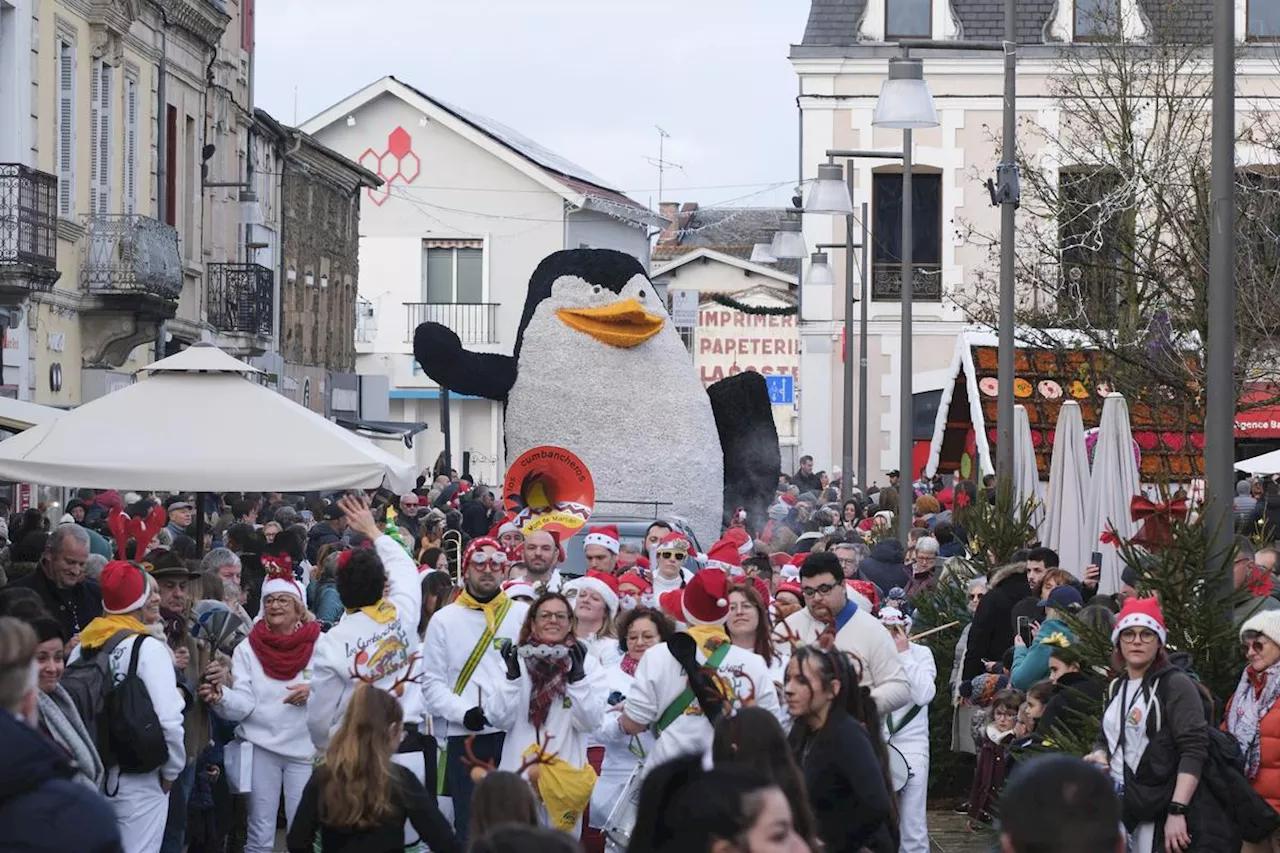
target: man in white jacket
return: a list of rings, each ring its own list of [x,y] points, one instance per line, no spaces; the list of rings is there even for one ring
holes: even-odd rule
[[[765,661],[758,654],[732,645],[724,626],[728,615],[728,575],[720,569],[708,568],[693,575],[679,595],[681,608],[688,630],[647,651],[639,663],[619,724],[628,735],[636,735],[650,728],[657,736],[655,748],[645,761],[647,770],[680,755],[706,752],[712,744],[714,721],[745,704],[754,704],[778,716],[779,700]],[[714,678],[703,673],[702,667],[716,670]]]
[[[500,762],[505,734],[491,726],[483,710],[485,696],[496,697],[507,670],[499,652],[505,641],[516,642],[529,605],[512,601],[500,589],[507,570],[506,554],[495,539],[481,536],[470,543],[462,559],[465,587],[457,599],[434,614],[429,623],[423,647],[424,669],[423,691],[427,712],[446,721],[446,730],[435,734],[447,736],[444,794],[452,798],[455,832],[461,845],[465,846],[469,826],[471,797],[474,786],[469,769],[463,762],[467,738],[474,736],[471,749],[478,760]],[[526,545],[537,537],[535,533],[526,539]]]
[[[423,717],[420,686],[423,670],[416,629],[421,613],[421,589],[416,566],[402,546],[381,531],[372,517],[367,498],[347,496],[338,499],[349,529],[372,541],[372,548],[359,547],[343,552],[339,559],[337,586],[346,614],[330,631],[322,635],[314,647],[311,693],[308,703],[308,729],[316,749],[324,751],[340,724],[357,680],[396,694],[403,708],[406,732],[411,735]]]
[[[136,658],[136,676],[143,682],[162,731],[167,749],[167,758],[157,771],[142,773],[109,769],[105,787],[119,823],[125,853],[156,853],[161,846],[169,810],[169,793],[186,764],[183,722],[183,699],[178,689],[173,657],[163,641],[148,633],[146,625],[159,623],[160,597],[157,586],[136,563],[114,560],[105,566],[100,576],[105,614],[92,620],[81,632],[80,655],[90,656],[100,650],[107,654],[113,683],[118,684],[128,676]]]
[[[932,652],[928,647],[910,642],[911,618],[895,608],[886,607],[881,610],[879,618],[892,636],[910,686],[910,705],[906,708],[884,716],[883,726],[886,742],[900,753],[909,769],[909,779],[899,792],[900,832],[900,853],[929,853],[930,847],[926,822],[927,790],[929,771],[929,722],[928,705],[935,698],[937,670]]]
[[[780,642],[791,641],[806,645],[817,643],[824,633],[834,632],[834,647],[853,656],[858,663],[861,684],[868,687],[882,716],[910,704],[910,687],[892,637],[871,612],[850,598],[844,580],[842,568],[836,555],[830,552],[818,552],[807,555],[800,568],[801,586],[806,607],[794,613],[775,629],[775,639]]]

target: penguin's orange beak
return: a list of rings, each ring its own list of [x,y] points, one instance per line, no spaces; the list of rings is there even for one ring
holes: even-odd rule
[[[646,311],[636,299],[628,299],[600,307],[576,309],[565,308],[557,311],[558,317],[569,327],[589,335],[602,343],[619,348],[630,348],[643,343],[653,337],[663,328],[665,321],[663,316]]]

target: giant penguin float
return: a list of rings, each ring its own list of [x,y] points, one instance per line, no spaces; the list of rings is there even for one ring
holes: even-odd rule
[[[541,262],[531,277],[513,356],[466,352],[456,334],[439,323],[420,324],[415,333],[414,354],[426,374],[448,391],[505,402],[506,449],[509,460],[538,445],[562,445],[577,454],[592,472],[600,512],[651,516],[658,501],[658,513],[686,519],[705,546],[719,538],[725,509],[745,508],[753,525],[761,525],[781,467],[778,441],[764,379],[757,373],[741,373],[703,390],[687,352],[641,264],[633,257],[617,251],[582,249],[555,252]]]

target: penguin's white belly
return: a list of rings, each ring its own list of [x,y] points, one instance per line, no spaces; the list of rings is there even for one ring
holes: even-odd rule
[[[660,502],[656,515],[678,517],[690,523],[704,550],[720,536],[723,499],[723,457],[708,396],[697,379],[689,354],[669,327],[646,343],[631,349],[612,348],[554,322],[533,340],[525,336],[516,381],[510,392],[505,417],[506,456],[510,461],[530,448],[547,444],[565,447],[581,457],[594,478],[598,514],[653,516],[654,507],[601,502]]]

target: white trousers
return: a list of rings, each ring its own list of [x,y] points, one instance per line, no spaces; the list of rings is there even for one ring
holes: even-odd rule
[[[122,838],[122,853],[155,853],[161,848],[169,810],[169,795],[160,788],[159,772],[145,774],[118,774],[118,790],[109,799],[116,815]],[[114,779],[108,777],[107,791],[113,790]],[[118,771],[112,771],[110,775],[115,776]]]
[[[255,746],[253,750],[253,762],[251,788],[248,798],[248,821],[246,834],[245,853],[270,853],[274,850],[279,802],[283,790],[287,823],[291,825],[306,784],[312,774],[312,762],[291,759]]]
[[[911,777],[902,791],[898,794],[900,817],[900,853],[929,853],[930,849],[927,822],[927,790],[929,774],[929,755],[903,753],[912,772]]]

